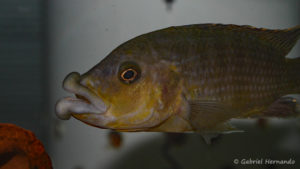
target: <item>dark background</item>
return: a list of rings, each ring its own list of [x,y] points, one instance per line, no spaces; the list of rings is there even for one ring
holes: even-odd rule
[[[47,117],[47,113],[44,109],[46,102],[45,92],[46,80],[45,74],[46,70],[46,54],[45,50],[46,38],[45,28],[46,24],[45,20],[46,14],[44,1],[34,0],[0,0],[0,56],[1,60],[0,65],[0,110],[1,114],[0,119],[0,123],[13,123],[27,129],[31,130],[41,139],[45,142],[47,137],[45,120],[41,119]]]

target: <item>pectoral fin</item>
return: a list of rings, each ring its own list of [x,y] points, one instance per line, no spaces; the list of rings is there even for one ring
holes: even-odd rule
[[[209,145],[212,144],[212,141],[220,136],[220,134],[201,134],[202,137],[205,143]]]
[[[237,116],[237,112],[235,111],[227,104],[222,103],[217,101],[205,100],[195,100],[197,101],[193,101],[189,102],[190,108],[190,114],[189,121],[190,121],[193,128],[197,131],[203,133],[226,133],[236,131],[238,131],[234,128],[225,122]]]
[[[202,132],[201,135],[204,140],[207,144],[211,144],[213,140],[217,138],[222,134],[228,134],[238,132],[245,132],[242,130],[237,129],[228,123],[223,123],[221,124],[220,124],[215,127],[208,130]]]

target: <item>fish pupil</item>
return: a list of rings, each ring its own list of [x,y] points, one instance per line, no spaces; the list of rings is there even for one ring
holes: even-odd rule
[[[136,71],[132,69],[129,69],[125,71],[122,73],[122,78],[126,81],[133,81],[137,75],[137,72]]]
[[[122,63],[119,68],[119,71],[118,76],[121,82],[122,82],[126,84],[130,84],[134,82],[140,78],[141,75],[141,71],[140,67],[134,62],[128,61],[123,63]]]
[[[125,80],[126,79],[130,79],[134,76],[134,72],[131,70],[127,71],[124,75]]]

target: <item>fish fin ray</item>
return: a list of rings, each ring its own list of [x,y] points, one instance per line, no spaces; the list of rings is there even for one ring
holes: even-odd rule
[[[218,24],[197,24],[195,25],[190,25],[170,27],[165,29],[167,31],[175,31],[192,29],[201,30],[218,30],[227,31],[246,32],[259,38],[259,39],[267,41],[269,45],[270,44],[277,49],[281,49],[277,52],[282,52],[281,56],[284,56],[289,53],[289,52],[293,47],[296,43],[297,41],[300,37],[300,25],[291,28],[285,29],[273,29],[275,30],[261,28],[257,28],[247,25],[236,25],[228,24],[230,25]]]
[[[278,48],[283,52],[283,56],[287,55],[296,43],[300,37],[300,25],[297,26],[292,28],[281,30],[265,30],[261,36],[262,38],[267,40],[268,41],[274,46],[277,48]]]
[[[222,130],[226,129],[219,126],[218,125],[223,123],[228,120],[232,118],[236,115],[236,112],[229,106],[227,104],[216,101],[210,100],[192,100],[194,101],[189,101],[190,111],[189,122],[190,120],[191,124],[195,130],[199,132],[212,130],[217,131],[218,128],[222,133]]]
[[[286,117],[299,116],[300,114],[300,110],[299,100],[298,100],[294,97],[287,96],[283,96],[277,100],[272,104],[271,104],[267,110],[263,112],[263,116],[272,117]]]
[[[204,131],[206,132],[201,132],[201,134],[200,134],[204,140],[207,144],[211,144],[213,139],[217,138],[221,134],[227,134],[239,132],[245,132],[242,130],[240,130],[231,125],[227,122],[220,124],[216,126],[216,127],[209,130]]]
[[[208,129],[207,130],[202,132],[204,134],[213,133],[217,133],[228,134],[238,132],[243,132],[243,130],[238,129],[234,126],[230,124],[228,123],[230,122],[226,122],[219,124],[212,128]]]
[[[208,134],[200,134],[206,144],[211,145],[212,144],[212,140],[219,137],[220,135],[221,134],[213,133],[215,134],[210,133]]]

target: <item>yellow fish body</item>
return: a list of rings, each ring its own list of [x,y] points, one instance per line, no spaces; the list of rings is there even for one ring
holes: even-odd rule
[[[122,131],[150,131],[183,132],[192,131],[199,132],[225,130],[230,129],[223,124],[233,118],[246,118],[256,116],[282,116],[295,115],[296,99],[281,97],[288,94],[300,93],[300,59],[289,59],[285,58],[300,37],[300,26],[282,30],[275,30],[261,29],[248,26],[213,24],[200,24],[165,28],[139,36],[126,42],[115,49],[109,55],[93,68],[83,75],[73,72],[66,77],[63,84],[65,90],[76,94],[77,98],[67,97],[59,100],[56,106],[56,115],[62,119],[68,119],[72,116],[90,125],[102,128],[107,128]]]

